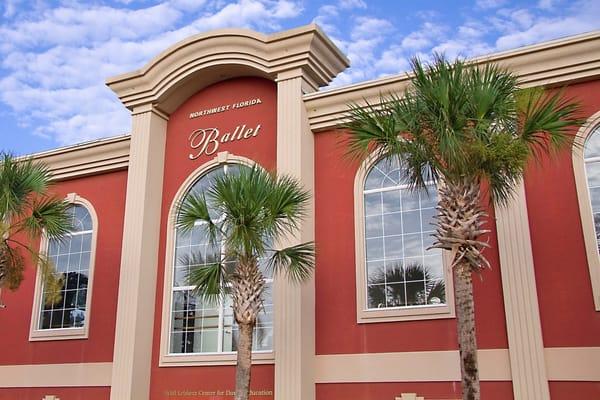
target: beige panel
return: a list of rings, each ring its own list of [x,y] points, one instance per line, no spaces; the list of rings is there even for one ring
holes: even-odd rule
[[[600,347],[583,348],[545,348],[545,353],[548,379],[552,381],[589,381],[600,382]]]
[[[583,126],[578,131],[573,148],[572,155],[573,168],[577,193],[583,235],[595,307],[596,311],[600,311],[600,257],[592,208],[584,162],[584,148],[585,142],[588,137],[594,130],[600,126],[600,112],[597,112],[589,118]]]
[[[513,374],[513,391],[515,400],[537,399],[541,400],[550,399],[548,381],[546,376],[541,327],[536,286],[525,191],[522,181],[517,187],[513,198],[506,207],[496,207],[496,219],[500,262],[510,358]]]
[[[158,252],[165,140],[166,136],[166,120],[148,107],[138,113],[134,113],[127,190],[118,301],[111,399],[148,400],[149,392],[156,287],[157,263]]]
[[[315,390],[313,374],[313,367],[315,351],[315,316],[314,279],[301,285],[289,283],[283,276],[274,280],[274,340],[275,362],[275,395],[277,400],[310,400],[315,398]],[[305,189],[314,192],[314,138],[308,127],[308,122],[301,98],[302,94],[303,80],[299,73],[296,77],[278,81],[277,150],[277,173],[293,175],[300,180]],[[296,236],[282,241],[279,246],[287,246],[314,240],[314,196],[311,195],[311,202],[306,218],[301,225]]]
[[[106,362],[107,363],[57,364],[19,365],[0,366],[0,388],[55,387],[103,387],[110,386],[111,382],[111,377],[112,363]]]
[[[458,351],[426,351],[424,352],[373,353],[341,355],[317,355],[316,360],[316,383],[382,382],[424,382],[447,381],[460,381],[460,360]],[[508,349],[494,349],[492,350],[478,350],[478,357],[480,364],[480,378],[484,381],[511,381],[511,373]]]
[[[513,70],[520,76],[521,83],[525,86],[552,85],[563,85],[569,82],[594,79],[600,75],[600,30],[590,33],[557,40],[475,58],[470,62],[477,64],[496,62]],[[365,100],[373,104],[378,104],[381,94],[398,93],[404,90],[410,78],[409,74],[399,74],[395,76],[383,78],[342,87],[327,91],[322,91],[308,94],[304,96],[312,130],[323,130],[338,126],[347,116],[348,104],[352,103],[363,104]]]

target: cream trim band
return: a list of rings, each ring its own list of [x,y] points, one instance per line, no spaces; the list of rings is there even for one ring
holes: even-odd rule
[[[460,380],[460,372],[458,351],[433,351],[427,352],[375,353],[334,355],[320,355],[316,356],[315,375],[315,383],[384,382],[436,382]],[[111,384],[112,363],[108,362],[101,363],[18,365],[0,366],[0,388],[39,387],[105,387]],[[546,368],[549,381],[581,381],[600,382],[600,347],[583,347],[579,348],[545,348]],[[507,349],[487,349],[479,351],[481,381],[511,381],[510,363]]]
[[[374,353],[333,355],[320,355],[316,356],[315,374],[315,383],[391,382],[437,382],[460,381],[459,351],[425,351],[423,352]],[[544,349],[548,377],[550,381],[587,381],[600,382],[600,371],[597,367],[600,363],[600,347],[582,348],[548,348]],[[485,349],[477,351],[480,364],[480,380],[485,381],[511,381],[510,359],[508,349]]]
[[[74,363],[64,364],[13,365],[4,366],[0,366],[0,388],[21,388],[44,387],[107,387],[111,385],[112,362],[100,362],[98,363],[90,363],[78,364]]]

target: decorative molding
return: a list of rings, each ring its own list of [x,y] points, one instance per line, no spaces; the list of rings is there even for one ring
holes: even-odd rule
[[[349,354],[329,355],[317,355],[315,367],[316,383],[403,382],[434,382],[461,381],[459,350],[455,351],[433,351],[411,352]],[[511,381],[511,366],[507,349],[478,350],[478,357],[480,365],[480,379],[484,381]]]
[[[339,73],[350,65],[348,60],[316,24],[311,24],[298,28],[273,34],[267,35],[244,29],[228,29],[213,31],[193,36],[174,45],[160,54],[139,70],[108,79],[107,84],[118,96],[126,107],[131,109],[141,104],[151,104],[168,114],[174,111],[185,99],[202,88],[216,82],[237,76],[253,75],[275,80],[279,74],[294,69],[300,69],[313,90],[326,85]]]
[[[84,327],[55,329],[39,329],[39,324],[41,308],[41,303],[43,299],[42,292],[42,279],[39,267],[36,273],[36,280],[34,288],[34,298],[31,316],[29,337],[29,341],[43,341],[60,340],[87,339],[89,335],[89,327],[91,319],[93,287],[96,253],[97,249],[97,240],[99,225],[97,213],[91,202],[80,196],[75,193],[69,193],[66,197],[66,201],[72,204],[79,204],[86,208],[90,215],[93,229],[92,234],[89,265],[88,271],[88,284],[86,296],[86,311]],[[40,241],[40,254],[46,254],[48,249],[48,239],[44,234]]]
[[[418,395],[415,393],[402,393],[400,397],[396,397],[395,400],[424,400],[424,397],[420,396],[416,396]]]
[[[174,278],[175,236],[175,222],[178,209],[177,205],[192,186],[200,177],[218,166],[229,163],[235,163],[254,167],[255,162],[245,157],[232,154],[225,150],[216,154],[214,158],[200,166],[191,173],[180,186],[171,203],[168,215],[165,260],[165,277],[163,287],[162,318],[161,327],[160,354],[159,367],[166,367],[221,365],[235,365],[237,361],[236,353],[184,354],[169,354],[171,325],[172,291],[172,283]],[[253,364],[272,364],[274,360],[274,352],[252,352]]]
[[[511,69],[520,76],[520,81],[523,86],[562,85],[571,82],[587,80],[600,76],[600,30],[589,33],[570,37],[475,58],[469,61],[476,65],[494,62]],[[367,101],[372,104],[378,104],[382,94],[402,92],[407,86],[411,76],[407,73],[323,91],[306,94],[304,98],[311,128],[316,131],[334,128],[341,125],[347,117],[348,104],[363,104]]]
[[[132,129],[131,150],[127,186],[127,191],[119,285],[111,394],[111,399],[147,400],[149,395],[153,334],[154,330],[156,283],[163,181],[164,159],[167,121],[158,113],[151,111],[140,113],[134,112],[132,119]]]
[[[496,220],[504,303],[509,347],[510,363],[512,369],[513,391],[515,400],[537,399],[542,400],[550,400],[548,381],[546,374],[540,318],[529,225],[525,191],[522,180],[516,188],[513,198],[506,207],[496,207]]]
[[[572,157],[573,169],[577,193],[582,230],[590,276],[594,302],[595,310],[600,312],[600,257],[596,235],[596,231],[585,169],[584,154],[584,149],[585,143],[588,137],[596,128],[600,127],[600,111],[598,111],[587,120],[585,124],[581,126],[576,136],[572,150]]]
[[[106,387],[111,385],[111,377],[112,363],[108,362],[99,362],[97,363],[42,364],[26,365],[6,365],[0,366],[0,388],[23,388],[46,387]]]
[[[451,318],[455,318],[453,275],[450,269],[451,262],[447,251],[442,252],[446,297],[446,305],[377,309],[366,309],[367,299],[367,280],[364,199],[363,191],[366,178],[370,169],[379,159],[372,156],[363,161],[356,174],[354,184],[354,211],[355,241],[354,246],[355,250],[356,276],[356,307],[357,323],[372,323]]]
[[[80,177],[113,171],[127,169],[129,158],[130,135],[112,138],[99,140],[61,148],[49,151],[37,153],[27,156],[21,158],[31,157],[33,160],[43,162],[49,169],[52,174],[52,178],[57,181]]]
[[[314,373],[315,343],[315,299],[314,278],[302,284],[295,284],[282,277],[276,277],[274,281],[274,310],[275,400],[313,400],[315,396]],[[283,247],[314,240],[314,136],[310,130],[306,113],[302,100],[302,91],[305,84],[303,77],[294,77],[287,79],[278,79],[277,113],[277,173],[288,174],[298,179],[304,188],[311,193],[310,202],[304,221],[300,224],[297,234],[282,240],[277,244]]]

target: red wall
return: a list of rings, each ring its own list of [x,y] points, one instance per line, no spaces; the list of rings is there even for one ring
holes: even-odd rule
[[[164,264],[165,256],[166,232],[169,209],[177,192],[187,177],[200,166],[214,159],[219,151],[224,151],[253,160],[268,170],[276,168],[276,120],[277,110],[276,85],[270,81],[258,78],[247,77],[229,80],[218,83],[204,89],[187,100],[171,115],[168,124],[165,163],[161,231],[159,254],[159,270],[157,284],[156,311],[152,368],[151,399],[166,399],[168,390],[234,390],[234,367],[225,366],[213,367],[158,367],[164,278],[165,270],[169,271],[172,266]],[[193,160],[188,157],[190,153],[197,153],[189,147],[188,136],[196,129],[217,127],[221,133],[233,131],[239,124],[246,124],[249,129],[260,123],[261,127],[258,136],[233,142],[222,143],[214,154]],[[259,97],[263,104],[190,119],[189,113]],[[273,390],[273,365],[253,367],[253,389]]]
[[[28,342],[35,282],[35,269],[31,267],[27,268],[24,281],[16,292],[2,291],[2,298],[7,307],[0,311],[0,324],[2,328],[2,351],[0,351],[0,365],[105,362],[111,362],[113,355],[117,301],[127,175],[126,170],[100,175],[70,180],[57,183],[53,189],[60,198],[74,192],[91,202],[98,216],[97,250],[94,271],[94,277],[89,324],[89,338],[85,340],[66,340],[35,342]]]
[[[588,265],[585,250],[572,164],[571,150],[567,149],[554,158],[544,157],[539,164],[533,164],[527,172],[525,184],[539,304],[544,343],[545,347],[573,347],[600,346],[600,312],[595,312]],[[583,105],[583,114],[585,119],[600,110],[600,81],[571,85],[566,91],[566,95],[576,99]],[[596,394],[600,399],[600,391]]]

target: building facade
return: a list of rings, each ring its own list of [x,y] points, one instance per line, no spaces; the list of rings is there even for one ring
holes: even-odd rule
[[[184,278],[191,268],[188,255],[198,253],[205,259],[221,257],[197,231],[179,233],[174,224],[178,204],[189,193],[202,190],[218,175],[256,164],[266,169],[295,175],[312,194],[310,212],[289,244],[314,239],[317,245],[317,267],[313,280],[301,286],[269,278],[264,312],[259,320],[254,339],[252,398],[286,400],[391,400],[413,392],[427,400],[460,398],[460,375],[451,276],[443,253],[427,250],[436,194],[410,193],[397,178],[399,166],[375,158],[359,164],[345,157],[343,122],[350,103],[377,102],[381,94],[402,92],[410,78],[402,75],[321,91],[349,62],[317,26],[311,25],[267,36],[247,30],[225,30],[194,36],[169,48],[139,70],[109,79],[107,83],[132,114],[132,134],[37,154],[33,157],[48,164],[57,179],[53,191],[71,201],[74,230],[63,243],[41,239],[39,245],[66,277],[60,301],[48,305],[36,268],[30,267],[19,291],[2,293],[0,320],[4,348],[0,355],[0,399],[155,399],[223,399],[232,398],[237,328],[226,300],[221,306],[203,304],[191,291]],[[516,196],[505,208],[489,208],[490,269],[474,282],[482,396],[486,400],[600,399],[600,260],[596,230],[600,205],[600,33],[596,32],[475,59],[473,63],[497,62],[517,72],[524,87],[562,88],[581,103],[587,123],[575,133],[581,145],[530,166]]]

